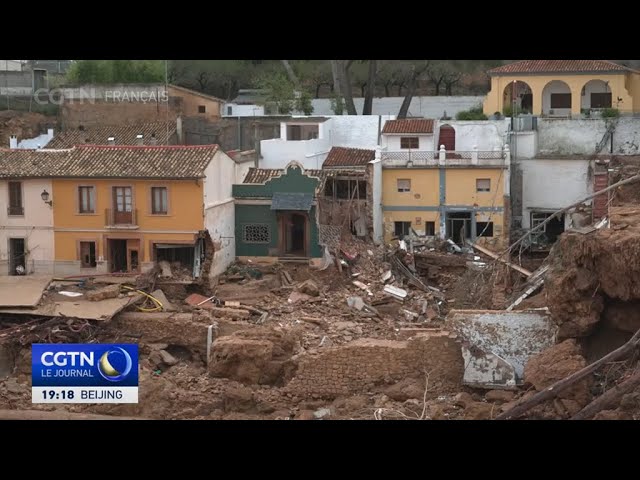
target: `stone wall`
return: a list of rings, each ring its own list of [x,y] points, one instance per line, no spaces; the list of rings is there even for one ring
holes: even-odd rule
[[[435,332],[406,341],[370,339],[361,339],[339,347],[333,347],[320,354],[313,355],[309,354],[298,358],[298,368],[295,376],[285,387],[291,394],[303,396],[334,397],[347,394],[365,392],[376,384],[389,383],[408,377],[417,376],[424,377],[426,371],[429,375],[429,385],[440,391],[458,391],[463,375],[463,361],[460,347],[448,332]]]

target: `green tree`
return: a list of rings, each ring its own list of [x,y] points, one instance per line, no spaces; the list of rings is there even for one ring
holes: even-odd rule
[[[314,112],[311,102],[311,96],[306,90],[297,90],[285,72],[281,71],[277,71],[262,75],[255,83],[255,86],[264,92],[263,104],[272,104],[276,106],[278,113],[283,114],[290,114],[294,111],[302,111],[306,115],[310,115]]]
[[[102,84],[125,83],[157,83],[164,82],[165,78],[165,62],[161,60],[82,60],[74,62],[67,73],[67,81],[72,84],[78,84],[93,83]]]

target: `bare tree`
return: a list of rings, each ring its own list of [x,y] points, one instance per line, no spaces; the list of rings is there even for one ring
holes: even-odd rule
[[[414,61],[411,64],[409,77],[407,83],[407,91],[405,97],[398,113],[397,118],[402,119],[406,118],[407,116],[410,105],[417,88],[420,79],[424,73],[428,71],[430,64],[430,60],[424,61]]]
[[[349,69],[353,61],[354,60],[338,61],[338,78],[341,85],[341,89],[348,115],[357,115],[357,113],[353,99],[350,75],[349,74]]]
[[[459,83],[463,76],[462,72],[454,72],[445,76],[443,80],[445,87],[445,95],[449,95],[449,96],[453,95],[452,88],[455,84]]]
[[[300,88],[300,83],[288,60],[281,60],[282,63],[286,71],[288,77],[292,84],[298,89]]]
[[[368,78],[366,86],[366,90],[364,96],[363,115],[371,115],[372,113],[373,99],[375,92],[376,75],[377,71],[377,65],[376,60],[369,60]]]

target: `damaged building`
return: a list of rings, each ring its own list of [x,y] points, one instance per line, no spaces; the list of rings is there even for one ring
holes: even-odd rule
[[[52,273],[60,275],[145,272],[161,261],[166,261],[188,277],[213,276],[222,273],[235,257],[235,244],[233,240],[233,204],[230,188],[237,175],[243,175],[242,167],[215,146],[162,146],[82,145],[62,150],[0,150],[0,186],[9,200],[6,224],[12,227],[5,243],[10,251],[0,253],[4,264],[2,274]],[[203,273],[202,268],[207,258],[209,271]]]
[[[321,169],[325,174],[324,187],[318,196],[318,200],[321,225],[346,225],[351,233],[359,237],[368,239],[372,237],[374,228],[373,215],[374,169],[375,150],[340,147],[332,147]]]
[[[383,130],[382,177],[384,236],[387,241],[394,237],[402,238],[414,232],[422,236],[448,238],[462,246],[466,241],[474,242],[478,239],[489,245],[503,245],[508,237],[508,221],[504,218],[508,214],[509,196],[509,168],[510,158],[508,149],[488,151],[455,151],[455,128],[442,124],[437,133],[440,150],[434,148],[434,120],[428,119],[387,120]]]
[[[322,182],[322,171],[314,170],[306,170],[297,162],[292,162],[284,169],[250,169],[242,184],[233,185],[233,194],[235,201],[235,213],[236,251],[238,257],[269,257],[274,261],[284,257],[304,259],[322,257],[322,250],[319,244],[318,213],[317,195]]]

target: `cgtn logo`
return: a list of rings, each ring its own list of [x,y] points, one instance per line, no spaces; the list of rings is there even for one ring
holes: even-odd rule
[[[134,344],[32,344],[32,403],[138,403],[138,346]]]

